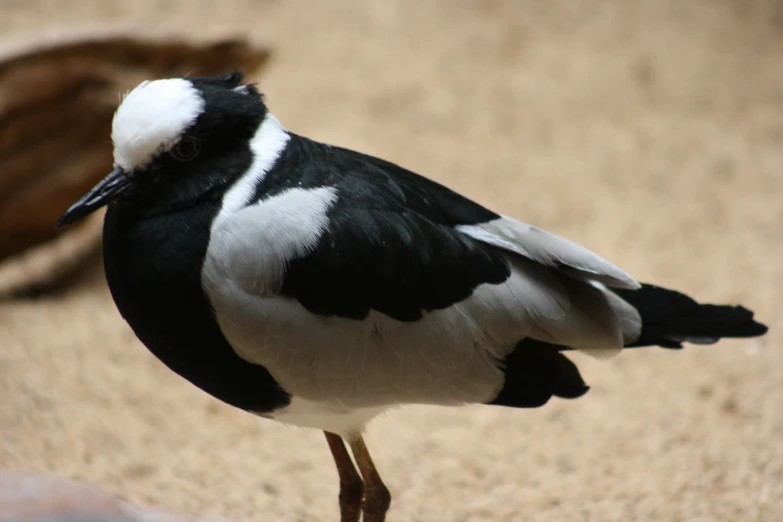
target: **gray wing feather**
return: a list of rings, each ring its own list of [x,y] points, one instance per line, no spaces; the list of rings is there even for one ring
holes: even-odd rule
[[[519,254],[546,266],[562,269],[566,273],[588,280],[599,281],[609,287],[636,289],[640,288],[640,284],[628,274],[589,250],[575,243],[522,222],[506,217],[500,218],[480,225],[458,226],[458,230],[475,239],[513,253]]]

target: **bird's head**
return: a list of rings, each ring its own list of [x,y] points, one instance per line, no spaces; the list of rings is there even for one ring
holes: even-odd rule
[[[243,75],[240,71],[221,76],[198,78],[176,78],[143,82],[124,97],[113,118],[111,136],[114,147],[114,170],[66,211],[57,224],[59,228],[78,221],[103,206],[119,199],[156,209],[175,208],[200,199],[229,182],[247,168],[253,159],[248,143],[267,115],[267,109],[259,92],[253,85],[242,83]]]

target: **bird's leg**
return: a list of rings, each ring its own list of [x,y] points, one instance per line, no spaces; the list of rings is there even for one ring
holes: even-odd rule
[[[324,431],[328,443],[336,465],[340,481],[339,503],[341,512],[341,522],[358,522],[360,517],[364,490],[364,485],[359,474],[356,470],[343,441],[338,435]]]
[[[349,439],[349,443],[353,452],[356,462],[364,482],[363,522],[384,522],[386,514],[391,502],[391,496],[389,491],[383,482],[374,464],[367,448],[361,436],[356,436]]]

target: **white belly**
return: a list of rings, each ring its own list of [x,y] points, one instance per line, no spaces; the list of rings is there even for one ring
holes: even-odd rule
[[[464,329],[451,328],[450,322],[442,317],[404,324],[374,312],[364,320],[317,316],[308,311],[296,300],[279,296],[263,297],[243,295],[239,291],[223,300],[220,295],[212,295],[218,321],[224,334],[240,357],[265,367],[280,385],[291,395],[314,403],[337,404],[352,408],[384,408],[406,403],[421,404],[457,405],[491,400],[503,386],[503,374],[488,350],[472,336],[461,335]]]
[[[387,410],[388,406],[361,408],[349,408],[335,401],[322,402],[293,397],[290,405],[285,408],[263,416],[283,423],[300,427],[313,428],[334,433],[346,438],[352,435],[360,434],[364,428],[373,418]]]

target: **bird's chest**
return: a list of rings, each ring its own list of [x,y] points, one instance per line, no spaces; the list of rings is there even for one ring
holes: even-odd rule
[[[110,208],[107,214],[104,232],[104,259],[107,282],[119,311],[145,346],[171,369],[214,396],[232,405],[255,411],[266,411],[287,401],[287,397],[263,366],[249,363],[238,356],[222,333],[201,283],[201,271],[209,238],[209,224],[212,218],[211,209],[198,209],[178,213],[172,217],[138,220],[126,215],[119,209]]]
[[[107,215],[104,232],[104,258],[107,281],[118,309],[143,342],[161,358],[177,359],[181,355],[179,346],[193,339],[192,329],[201,330],[201,334],[215,335],[204,322],[211,315],[200,283],[200,266],[203,261],[205,248],[200,245],[209,239],[201,232],[202,228],[198,214],[158,219],[132,220],[111,209]],[[165,338],[171,348],[161,346]]]

